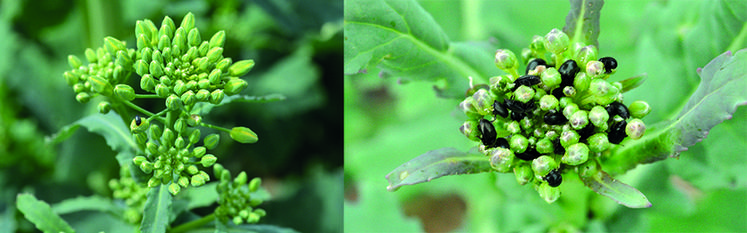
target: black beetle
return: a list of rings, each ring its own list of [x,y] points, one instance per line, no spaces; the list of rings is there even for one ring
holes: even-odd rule
[[[549,125],[561,125],[567,122],[568,120],[561,112],[553,110],[550,110],[543,118],[545,123]]]
[[[140,119],[139,115],[136,115],[135,118],[135,122],[137,126],[140,126],[142,122],[141,117]]]
[[[481,136],[480,138],[482,142],[485,146],[490,147],[494,144],[497,136],[495,128],[491,122],[485,119],[480,119],[478,126],[478,131],[480,132]]]
[[[543,178],[544,180],[548,182],[548,184],[552,187],[556,187],[560,185],[562,181],[562,175],[561,175],[559,170],[557,169],[555,170],[553,170],[544,177]]]
[[[625,130],[627,123],[626,121],[620,121],[612,124],[609,130],[608,135],[608,141],[611,143],[615,144],[619,144],[627,135],[625,131]]]
[[[558,69],[558,71],[561,75],[561,82],[560,87],[571,86],[572,86],[576,75],[580,70],[580,68],[574,60],[566,60]]]
[[[610,73],[612,72],[612,69],[616,69],[618,65],[616,59],[615,59],[611,57],[603,57],[598,60],[604,64],[605,73],[609,74]]]
[[[613,119],[614,115],[618,115],[624,119],[628,119],[630,116],[628,108],[623,104],[619,102],[612,102],[611,104],[606,107],[605,108],[609,116],[609,119]]]
[[[534,110],[535,106],[534,102],[530,100],[526,103],[520,102],[522,101],[518,101],[507,99],[505,99],[505,103],[507,107],[511,110],[515,112],[522,113],[529,112]]]
[[[541,80],[539,76],[529,75],[524,75],[514,81],[515,86],[513,87],[512,91],[515,91],[520,86],[528,86],[530,87],[534,85],[538,84],[542,81]]]
[[[531,60],[527,65],[526,69],[525,74],[528,74],[529,71],[534,70],[537,66],[544,65],[546,66],[547,65],[546,61],[540,58],[536,58],[536,59]]]
[[[520,159],[527,161],[531,161],[541,156],[539,152],[537,152],[535,147],[534,146],[530,146],[522,153],[516,153],[515,156]]]
[[[591,136],[595,133],[595,128],[593,124],[591,123],[587,123],[587,125],[583,128],[579,130],[577,130],[578,135],[579,133],[580,139],[580,140],[584,140]]]
[[[509,113],[508,112],[506,104],[504,102],[500,102],[496,100],[495,102],[494,100],[493,106],[494,110],[493,111],[494,115],[503,117],[503,118],[507,117]]]
[[[503,138],[497,138],[494,144],[494,147],[499,147],[509,149],[509,144],[507,139]]]

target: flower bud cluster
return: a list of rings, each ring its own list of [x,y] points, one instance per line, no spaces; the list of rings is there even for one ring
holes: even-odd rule
[[[568,36],[555,28],[544,37],[535,36],[529,47],[521,53],[527,67],[519,77],[517,59],[513,53],[507,50],[497,50],[496,55],[496,66],[508,74],[491,78],[487,88],[473,88],[459,106],[469,118],[459,130],[471,140],[481,142],[480,149],[490,160],[492,168],[498,172],[513,172],[520,184],[533,183],[542,197],[549,202],[555,201],[560,193],[557,187],[562,183],[562,175],[576,170],[580,167],[597,167],[599,156],[628,137],[635,139],[640,139],[645,131],[645,125],[640,119],[650,112],[650,106],[644,101],[636,101],[628,106],[623,104],[622,85],[619,81],[610,83],[607,79],[617,70],[617,61],[611,57],[597,58],[597,49],[592,45],[570,44]]]
[[[113,179],[109,181],[109,186],[113,193],[113,197],[124,200],[127,207],[124,213],[124,218],[130,223],[135,224],[141,221],[142,218],[141,214],[144,208],[147,197],[148,188],[142,184],[135,182],[131,175],[130,166],[122,166],[120,170],[120,179]]]
[[[115,93],[115,85],[125,82],[132,72],[132,62],[136,52],[135,50],[126,48],[125,42],[120,41],[112,37],[106,37],[104,40],[104,46],[95,50],[88,48],[85,52],[86,59],[89,63],[85,66],[80,59],[73,55],[68,56],[68,62],[72,69],[63,73],[66,83],[71,86],[76,94],[76,100],[82,103],[86,103],[93,97],[100,95],[109,97],[113,97]],[[108,101],[102,101],[99,105],[99,111],[106,113],[110,109]],[[125,91],[117,89],[117,96]],[[133,97],[135,92],[130,92]]]
[[[256,177],[247,183],[247,177],[246,173],[242,171],[232,181],[230,172],[224,168],[219,164],[214,165],[214,175],[220,179],[220,182],[216,188],[219,194],[219,206],[215,211],[216,216],[223,222],[230,220],[237,225],[244,223],[254,223],[258,222],[260,218],[265,216],[266,213],[262,208],[255,208],[264,201],[259,198],[257,193],[261,184],[261,179]]]

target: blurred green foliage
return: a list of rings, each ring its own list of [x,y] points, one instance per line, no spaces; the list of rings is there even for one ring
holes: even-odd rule
[[[387,231],[392,228],[407,231],[530,232],[564,231],[603,232],[630,231],[747,231],[747,225],[744,221],[747,191],[747,180],[742,171],[747,170],[747,159],[743,151],[747,150],[747,109],[742,107],[728,120],[712,129],[707,138],[681,154],[679,159],[670,159],[638,167],[617,178],[643,192],[654,206],[647,209],[628,209],[583,187],[575,177],[563,187],[563,194],[557,203],[549,205],[540,199],[531,187],[520,186],[511,174],[482,174],[448,177],[409,187],[403,187],[394,193],[386,192],[387,183],[384,176],[399,165],[428,151],[450,146],[465,152],[475,145],[458,132],[458,128],[466,117],[456,108],[459,100],[438,98],[433,88],[434,83],[414,82],[403,84],[395,77],[380,73],[378,69],[369,67],[366,72],[345,77],[345,228],[354,231]],[[747,4],[741,1],[606,1],[601,11],[599,43],[600,56],[614,56],[620,65],[615,76],[618,80],[646,73],[648,77],[643,85],[625,94],[626,100],[646,100],[654,110],[644,121],[648,124],[675,117],[700,81],[696,69],[727,50],[735,51],[747,47]],[[533,35],[543,35],[552,28],[562,28],[569,6],[568,1],[463,1],[419,0],[419,4],[429,13],[453,42],[490,42],[493,48],[488,53],[503,47],[517,52],[527,46]],[[463,210],[454,205],[453,195],[458,196],[467,212],[462,215],[456,214]],[[374,214],[388,224],[370,224],[367,216]],[[456,224],[440,225],[445,219],[459,219]],[[423,199],[436,199],[429,205],[421,205]],[[502,72],[496,68],[492,76]]]
[[[66,141],[54,146],[45,142],[44,137],[87,115],[98,114],[94,104],[77,104],[72,90],[66,85],[61,73],[68,68],[66,57],[70,53],[82,58],[84,48],[101,46],[104,36],[114,36],[134,46],[134,22],[139,19],[161,20],[166,14],[178,21],[188,12],[194,12],[204,37],[224,29],[227,35],[224,55],[234,60],[253,59],[257,65],[244,79],[250,84],[243,94],[258,95],[280,93],[288,98],[284,101],[262,104],[237,103],[217,108],[203,120],[227,126],[248,125],[260,136],[257,144],[241,144],[223,139],[214,152],[226,168],[234,172],[245,171],[249,177],[260,177],[273,197],[262,206],[269,214],[259,223],[274,225],[304,232],[342,232],[342,140],[341,136],[342,104],[338,99],[342,94],[342,1],[332,0],[304,1],[293,0],[265,1],[212,0],[162,1],[142,0],[120,1],[91,0],[59,1],[46,0],[38,1],[4,0],[0,4],[0,80],[0,232],[33,232],[34,226],[24,220],[14,206],[16,193],[31,192],[38,198],[52,204],[74,197],[96,195],[112,197],[107,185],[108,180],[118,177],[119,169],[113,152],[99,135],[80,130]],[[83,212],[61,215],[75,229],[85,232],[121,230],[122,220],[114,216],[100,215]],[[147,109],[161,109],[162,103],[144,100],[136,103]],[[213,211],[214,206],[197,209],[196,214],[204,215]]]

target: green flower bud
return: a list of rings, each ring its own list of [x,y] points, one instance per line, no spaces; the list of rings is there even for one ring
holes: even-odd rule
[[[142,163],[149,161],[143,156],[135,156],[133,159],[133,163],[138,166],[142,165]]]
[[[651,108],[647,102],[638,100],[639,101],[635,101],[629,105],[628,109],[630,114],[633,118],[642,118],[646,116],[651,110]]]
[[[153,163],[147,162],[143,162],[139,167],[144,173],[149,174],[154,171]]]
[[[80,93],[86,90],[85,85],[81,83],[76,83],[73,87],[74,92],[79,93]]]
[[[536,144],[536,150],[541,154],[550,154],[554,152],[554,146],[552,141],[548,138],[541,138]]]
[[[590,122],[594,125],[598,127],[600,127],[606,123],[609,119],[609,116],[607,112],[604,108],[605,107],[599,106],[598,105],[593,107],[589,113],[588,117]]]
[[[138,75],[142,76],[146,75],[149,71],[149,68],[145,61],[141,60],[137,60],[134,64],[133,67]],[[142,81],[141,82],[142,84]]]
[[[524,185],[532,180],[532,179],[534,175],[531,167],[528,163],[524,163],[514,167],[514,173],[516,177],[517,181],[520,185]]]
[[[111,104],[107,101],[100,101],[98,105],[98,110],[101,114],[105,114],[109,112],[111,109]]]
[[[215,67],[217,69],[223,70],[227,70],[229,71],[229,75],[233,76],[237,76],[235,75],[231,75],[230,73],[231,71],[229,67],[230,66],[232,62],[231,58],[224,58],[218,62]],[[247,71],[248,73],[248,70]]]
[[[76,100],[81,103],[86,103],[90,100],[91,96],[87,93],[85,92],[81,92],[76,95]]]
[[[589,159],[584,163],[578,166],[578,173],[580,177],[587,178],[592,177],[599,173],[599,166],[596,160],[592,159]]]
[[[181,28],[184,28],[184,30],[188,31],[195,27],[195,21],[194,16],[190,11],[183,19],[180,25]]]
[[[567,50],[570,44],[570,40],[568,36],[564,33],[556,28],[550,31],[545,37],[544,45],[547,50],[551,52],[556,54],[560,54]]]
[[[583,128],[589,123],[588,116],[588,112],[583,110],[577,110],[569,119],[570,126],[578,130]]]
[[[206,148],[202,146],[198,147],[195,147],[192,152],[194,157],[199,158],[200,158],[205,155],[206,152]],[[216,143],[217,145],[217,140]]]
[[[222,75],[222,70],[218,69],[213,69],[211,73],[209,75],[209,80],[210,84],[216,85],[220,83]]]
[[[144,35],[138,35],[136,40],[137,42],[137,49],[140,50],[144,49],[144,48],[152,46],[150,44],[150,43],[149,39]]]
[[[596,47],[592,45],[588,45],[581,48],[578,52],[576,56],[576,63],[585,67],[581,67],[583,70],[586,66],[586,65],[589,61],[593,61],[597,60],[597,54],[598,52]]]
[[[586,71],[587,75],[594,79],[598,78],[602,78],[604,75],[605,69],[604,71],[604,66],[602,62],[595,60],[593,60],[586,63]]]
[[[190,80],[190,81],[186,83],[186,86],[187,90],[192,90],[197,91],[197,87],[198,87],[197,81],[193,80]],[[198,77],[195,75],[193,75],[189,78]]]
[[[195,98],[200,102],[207,101],[210,96],[210,92],[208,90],[204,89],[200,89],[195,95]]]
[[[63,75],[65,79],[67,84],[70,85],[74,85],[79,82],[79,77],[73,74],[72,72],[67,71],[63,73]]]
[[[563,88],[563,94],[566,96],[570,97],[574,97],[576,93],[576,89],[572,86],[567,86]]]
[[[194,144],[198,142],[200,138],[200,135],[201,133],[199,129],[193,129],[189,136],[189,140],[190,144]]]
[[[508,73],[515,73],[517,68],[518,68],[518,61],[515,55],[512,51],[505,49],[500,49],[496,51],[495,59],[495,63],[498,68]]]
[[[97,62],[98,60],[95,52],[93,49],[87,48],[85,51],[85,56],[88,62],[92,64]]]
[[[200,79],[198,82],[198,87],[201,89],[205,90],[209,88],[210,87],[210,83],[209,80],[205,79]]]
[[[147,185],[149,189],[150,188],[153,188],[161,184],[161,180],[158,178],[154,176],[155,177],[150,178]]]
[[[522,153],[527,149],[528,145],[528,139],[522,135],[520,134],[514,134],[510,139],[509,144],[511,149],[516,153]]]
[[[209,46],[212,48],[221,47],[223,47],[225,40],[225,31],[221,30],[221,31],[216,32],[211,38],[209,42]]]
[[[77,69],[82,66],[82,63],[78,57],[73,55],[69,55],[68,58],[68,62],[70,66],[74,69]]]
[[[246,184],[248,180],[247,177],[246,173],[243,171],[239,173],[234,180],[234,186],[241,186]]]
[[[137,134],[145,132],[149,127],[149,120],[147,119],[141,118],[137,116],[131,121],[130,128],[132,133]]]
[[[160,50],[156,50],[152,52],[151,60],[152,58],[151,63],[154,62],[155,62],[163,64],[164,62],[163,56],[161,51]],[[162,67],[163,69],[163,66]]]
[[[198,54],[198,50],[197,47],[193,46],[191,46],[183,56],[182,59],[182,61],[189,62],[189,61],[193,61],[197,58]]]
[[[192,114],[187,120],[188,125],[193,127],[200,124],[201,122],[201,116],[196,114]]]
[[[183,106],[182,100],[178,97],[177,96],[172,94],[168,98],[167,96],[166,102],[165,102],[168,109],[174,111],[172,110],[177,110],[182,108]]]
[[[532,39],[531,44],[530,42],[529,48],[534,52],[538,54],[543,54],[546,49],[545,46],[545,38],[540,36],[535,35]]]
[[[570,103],[563,108],[563,115],[568,119],[570,119],[575,112],[579,110],[579,109],[578,105],[574,103]]]
[[[180,118],[176,120],[174,124],[174,130],[180,134],[185,132],[187,128],[187,126],[186,121],[182,118]]]
[[[477,123],[471,120],[467,120],[469,121],[464,122],[462,126],[459,129],[462,134],[466,136],[470,140],[479,142],[480,140],[478,137],[477,127]]]
[[[551,67],[544,70],[541,75],[541,80],[544,85],[548,87],[553,88],[560,85],[561,81],[562,81],[561,76],[558,71],[553,67]]]
[[[146,148],[149,153],[153,155],[158,155],[158,147],[155,143],[151,142],[147,142],[146,144]]]
[[[527,118],[523,118],[523,119],[519,121],[521,128],[527,130],[531,130],[533,125],[533,121],[531,119]]]
[[[178,184],[175,183],[171,183],[168,187],[169,192],[173,195],[176,195],[180,192],[181,188]]]
[[[198,175],[195,175],[191,176],[191,182],[190,182],[192,186],[198,187],[204,184],[205,184],[205,178],[204,180],[203,176]]]
[[[526,103],[532,100],[535,94],[535,92],[533,88],[526,86],[519,86],[521,87],[517,88],[514,94],[517,100],[521,102]]]
[[[566,152],[569,146],[578,143],[578,142],[580,138],[579,134],[575,131],[571,130],[566,130],[561,133],[560,138],[560,142],[563,147],[566,148]]]
[[[199,31],[197,28],[193,28],[189,31],[188,36],[188,42],[190,46],[199,46],[202,41],[201,38]]]
[[[203,57],[207,56],[210,49],[208,41],[202,41],[204,42],[199,45],[201,46],[198,46],[198,52],[199,56]],[[207,59],[206,57],[205,59]],[[206,62],[207,64],[207,61]]]
[[[156,124],[154,124],[150,126],[149,131],[152,138],[157,138],[161,137],[163,132],[160,127]]]
[[[240,77],[246,74],[252,69],[255,64],[256,63],[252,60],[242,60],[237,62],[230,66],[229,70],[228,68],[229,74],[231,76]]]
[[[172,46],[176,46],[176,48],[183,49],[182,51],[186,51],[189,47],[187,43],[187,35],[183,28],[178,28],[175,32],[174,38],[173,38],[172,42]]]
[[[174,83],[173,91],[178,95],[182,95],[187,89],[186,84],[181,80],[176,80]]]
[[[118,64],[119,65],[116,65],[112,73],[114,82],[117,83],[124,80],[126,78],[124,77],[130,74],[124,70],[123,66]],[[121,50],[120,52],[122,52]]]
[[[593,96],[583,100],[582,101],[584,104],[589,102],[594,103],[598,105],[607,105],[614,101],[616,97],[620,90],[613,86],[605,80],[601,79],[593,79],[590,84],[589,91]]]
[[[214,149],[217,145],[218,142],[220,138],[221,137],[217,134],[210,134],[204,138],[204,146],[208,149]]]
[[[552,187],[546,182],[542,182],[539,187],[538,191],[541,197],[548,203],[552,203],[556,201],[559,198],[560,194],[560,189],[557,187]]]
[[[189,183],[189,178],[185,177],[186,176],[181,176],[178,180],[178,184],[182,187],[187,188],[189,186],[190,182]]]
[[[598,133],[589,137],[587,140],[589,147],[589,149],[593,152],[602,152],[608,149],[611,145],[608,140],[607,134],[603,133]]]
[[[108,37],[104,38],[104,46],[107,51],[108,52],[113,55],[116,54],[117,51],[122,50],[126,50],[126,48],[125,43],[115,38],[111,37]]]
[[[131,86],[124,84],[119,84],[115,86],[114,91],[115,93],[118,97],[128,101],[131,101],[135,99],[135,95],[134,90]]]
[[[162,35],[166,35],[170,37],[174,35],[173,34],[176,29],[175,23],[173,21],[170,17],[166,16],[165,16],[162,22],[161,27],[161,31],[158,32]]]
[[[586,91],[589,87],[591,80],[585,73],[580,73],[575,77],[573,86],[576,90],[578,92],[582,92]]]
[[[152,60],[149,67],[150,74],[157,77],[164,75],[164,71],[162,63],[155,60]],[[155,54],[154,52],[154,58],[156,54],[159,54],[158,58],[159,56],[160,58],[160,52],[156,52]]]
[[[552,109],[556,109],[558,106],[558,102],[557,98],[552,95],[544,95],[541,99],[540,97],[539,105],[541,110],[547,111]]]
[[[133,135],[133,137],[138,145],[144,146],[148,139],[146,134],[143,132],[139,133],[137,133]]]
[[[540,179],[548,174],[549,174],[549,172],[558,168],[558,164],[556,162],[552,157],[545,155],[544,155],[537,158],[532,161],[532,168],[534,172],[535,175]]]
[[[505,127],[507,131],[508,131],[513,134],[518,134],[521,130],[519,123],[515,121],[511,121],[511,122],[506,123]]]
[[[625,130],[626,134],[632,139],[638,139],[642,137],[645,132],[646,127],[642,120],[638,119],[631,119],[627,124]]]
[[[208,62],[211,63],[215,63],[224,57],[222,57],[223,48],[221,47],[216,47],[211,49],[210,49],[208,53],[207,54]]]
[[[224,96],[224,94],[222,90],[218,89],[215,89],[211,94],[209,102],[213,104],[218,104],[223,100]]]
[[[187,145],[185,139],[181,137],[177,137],[174,144],[176,148],[177,148],[181,149],[186,147]]]
[[[189,90],[181,95],[181,99],[184,103],[185,105],[190,106],[194,105],[197,99],[196,99],[195,95],[192,90]]]
[[[108,80],[104,79],[104,78],[97,75],[94,75],[89,77],[89,81],[91,84],[92,90],[97,93],[107,96],[111,95],[112,89],[112,87]]]
[[[173,143],[175,138],[175,134],[171,129],[167,128],[166,128],[163,133],[161,139],[161,145],[163,145],[166,147],[167,147]]]
[[[250,192],[254,192],[258,191],[261,185],[261,179],[258,177],[256,177],[252,179],[249,184],[249,188]]]
[[[562,156],[561,161],[566,164],[573,165],[571,166],[579,165],[587,161],[589,153],[589,149],[586,144],[582,143],[576,143],[566,148],[566,153]]]
[[[139,58],[145,62],[147,66],[151,62],[153,51],[153,50],[149,47],[147,47],[143,49],[140,52],[140,56]]]
[[[159,39],[158,46],[159,50],[165,51],[165,49],[170,49],[171,45],[171,41],[170,37],[166,35],[162,35]],[[170,53],[166,53],[164,52],[163,56],[168,56],[172,55]]]
[[[233,127],[231,131],[230,132],[230,137],[236,141],[242,143],[254,143],[258,141],[258,139],[257,135],[253,131],[248,128],[244,127]]]
[[[214,155],[210,154],[206,154],[208,155],[204,155],[201,159],[200,162],[204,167],[208,167],[213,165],[217,160],[217,159]]]

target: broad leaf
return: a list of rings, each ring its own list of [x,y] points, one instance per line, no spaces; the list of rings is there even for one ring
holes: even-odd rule
[[[63,201],[53,205],[52,208],[53,212],[59,214],[66,214],[81,211],[93,211],[108,212],[112,212],[116,211],[118,207],[113,204],[112,200],[102,197],[98,196],[94,196],[86,197],[79,197],[63,200]]]
[[[161,185],[157,187],[151,188],[147,195],[147,199],[144,210],[142,223],[140,228],[141,232],[148,233],[165,232],[169,223],[170,211],[173,197],[168,190],[167,185]]]
[[[58,215],[53,212],[51,208],[46,202],[38,200],[31,194],[19,194],[16,200],[18,209],[24,214],[25,218],[31,222],[40,230],[44,232],[74,232],[70,225],[66,222]]]
[[[563,30],[574,42],[581,42],[584,44],[592,44],[599,48],[597,40],[599,36],[599,26],[600,10],[604,4],[604,0],[571,0],[571,8],[566,18],[566,24]]]
[[[452,148],[443,148],[427,152],[401,165],[388,174],[386,177],[389,182],[388,191],[395,191],[400,187],[404,185],[411,185],[430,181],[440,177],[450,175],[471,174],[492,171],[488,158],[482,154],[471,152],[462,152]]]
[[[587,177],[579,176],[585,185],[600,195],[606,196],[625,206],[632,208],[646,208],[651,207],[651,204],[645,196],[641,192],[634,188],[616,180],[600,169],[597,174]]]
[[[103,136],[107,143],[114,151],[118,152],[117,159],[120,165],[130,164],[135,152],[139,149],[129,129],[123,122],[119,115],[112,111],[107,114],[98,114],[90,115],[62,128],[59,132],[47,138],[47,142],[55,144],[63,141],[69,137],[82,126],[92,132]]]
[[[731,118],[738,106],[747,104],[747,66],[747,50],[741,50],[732,56],[731,52],[727,52],[715,58],[699,72],[702,80],[698,87],[682,110],[674,120],[659,123],[651,127],[642,139],[636,140],[626,140],[623,145],[618,147],[612,152],[612,156],[605,157],[604,165],[612,175],[622,173],[641,163],[648,163],[664,159],[670,156],[675,158],[683,151],[706,137],[711,128],[724,121]]]
[[[349,75],[359,73],[377,67],[389,75],[399,78],[404,81],[412,80],[433,82],[445,80],[445,86],[440,94],[449,97],[463,97],[463,93],[468,87],[468,78],[472,77],[482,83],[487,83],[489,74],[498,70],[487,64],[493,61],[492,54],[494,50],[480,47],[473,44],[453,44],[433,18],[415,0],[355,0],[346,2],[344,20],[344,73]]]

